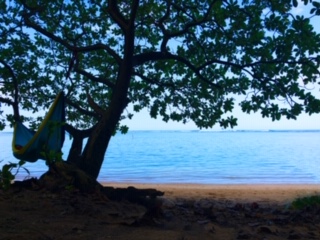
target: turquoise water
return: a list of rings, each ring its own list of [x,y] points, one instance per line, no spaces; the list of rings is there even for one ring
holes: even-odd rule
[[[283,131],[249,132],[245,131],[233,132],[179,131],[132,131],[125,135],[116,135],[111,142],[99,176],[99,181],[158,183],[189,183],[222,184],[287,183],[320,183],[320,131]],[[4,160],[0,166],[7,161],[16,162],[11,153],[11,145],[12,133],[0,133],[0,160]],[[47,168],[42,160],[35,163],[26,165],[32,176],[39,177]],[[65,157],[71,142],[67,139],[63,149]],[[21,172],[17,177],[21,178],[25,177],[25,173]]]

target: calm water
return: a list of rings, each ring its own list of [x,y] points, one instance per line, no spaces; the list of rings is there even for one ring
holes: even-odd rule
[[[125,135],[117,135],[112,140],[98,179],[102,181],[127,182],[160,183],[207,183],[226,184],[249,183],[320,183],[320,131],[304,132],[212,132],[192,131],[188,132],[170,131],[132,131]],[[12,157],[11,147],[12,133],[0,133],[0,160],[4,160],[0,165],[1,167],[5,161],[18,162]],[[42,160],[35,163],[26,165],[32,176],[39,176],[48,169]],[[66,157],[71,142],[67,139],[63,149]],[[17,177],[22,179],[25,175],[22,171]]]

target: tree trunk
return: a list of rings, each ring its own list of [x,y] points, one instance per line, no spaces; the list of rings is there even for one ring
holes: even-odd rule
[[[102,165],[109,142],[112,136],[113,131],[113,127],[107,125],[108,121],[107,117],[103,117],[99,122],[88,139],[88,141],[83,151],[81,158],[81,162],[79,163],[79,167],[94,179],[97,179]]]
[[[82,154],[81,160],[79,167],[94,179],[97,179],[111,138],[121,118],[123,111],[129,102],[128,96],[128,92],[132,75],[133,65],[132,60],[134,52],[134,17],[133,17],[125,30],[124,56],[119,68],[117,80],[115,85],[109,107],[104,113],[90,135],[87,143]],[[136,2],[136,7],[138,7],[138,2]],[[132,16],[135,16],[135,10]]]
[[[83,138],[79,137],[81,136],[73,135],[73,139],[72,143],[67,160],[67,162],[71,163],[75,165],[79,165],[81,161],[81,156],[83,144]]]
[[[87,143],[82,153],[81,162],[79,167],[89,175],[95,179],[98,177],[105,155],[107,149],[111,138],[112,137],[121,118],[123,111],[129,102],[127,95],[129,87],[131,75],[131,66],[131,62],[127,65],[125,60],[124,63],[119,74],[119,79],[117,82],[111,102],[109,107],[102,116],[90,135]]]

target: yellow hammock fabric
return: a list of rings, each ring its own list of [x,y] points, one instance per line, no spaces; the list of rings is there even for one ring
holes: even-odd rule
[[[65,110],[64,95],[62,91],[58,95],[49,110],[43,121],[36,132],[30,130],[20,122],[16,122],[14,128],[14,132],[12,144],[13,155],[18,159],[30,162],[34,162],[40,159],[47,160],[48,154],[61,153],[61,149],[63,145],[65,136],[64,130],[65,116]]]

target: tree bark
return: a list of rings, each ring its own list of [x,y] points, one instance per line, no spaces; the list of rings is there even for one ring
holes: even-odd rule
[[[97,179],[103,162],[108,145],[111,138],[112,134],[111,126],[108,126],[108,120],[106,115],[99,122],[88,139],[88,141],[83,151],[81,158],[81,162],[79,163],[79,167],[94,179]]]

